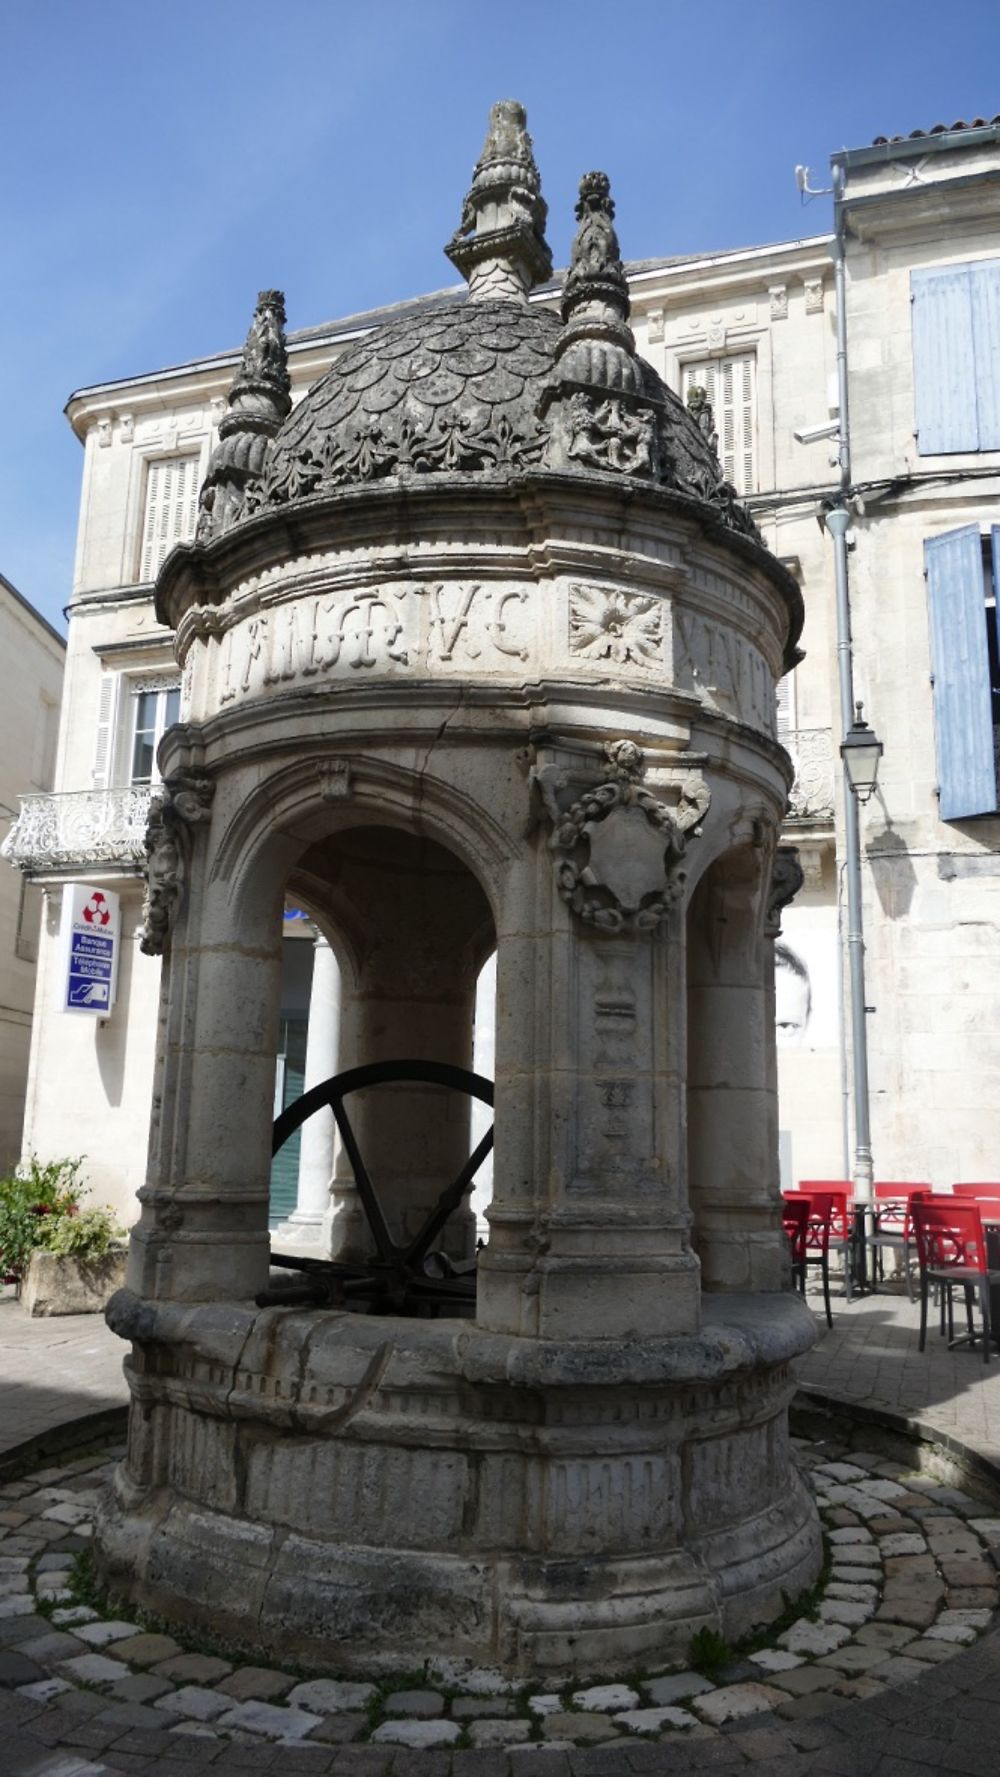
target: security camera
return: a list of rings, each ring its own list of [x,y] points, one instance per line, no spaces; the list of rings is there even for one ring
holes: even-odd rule
[[[839,419],[834,419],[818,425],[793,429],[793,437],[801,444],[806,444],[837,436],[839,429]]]

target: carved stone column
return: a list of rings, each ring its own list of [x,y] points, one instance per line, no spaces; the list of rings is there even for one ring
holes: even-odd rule
[[[657,791],[644,781],[644,757],[632,741],[617,741],[588,767],[554,743],[537,746],[533,777],[545,816],[533,879],[526,875],[499,934],[497,989],[497,1136],[490,1246],[480,1262],[478,1321],[494,1330],[559,1338],[624,1338],[690,1331],[698,1326],[698,1266],[689,1244],[683,1137],[684,1028],[681,905],[685,840],[709,805],[706,785],[689,776],[671,790]]]
[[[129,1287],[145,1298],[200,1302],[251,1298],[266,1283],[268,1268],[267,1212],[274,1069],[280,992],[281,922],[268,896],[249,897],[238,919],[234,914],[229,883],[205,878],[216,821],[225,816],[192,773],[168,777],[150,815],[148,888],[142,949],[163,952],[159,1025],[146,1184],[140,1189],[141,1215],[129,1245]]]

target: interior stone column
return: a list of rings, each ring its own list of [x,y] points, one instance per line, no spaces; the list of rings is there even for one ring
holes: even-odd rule
[[[326,1107],[310,1115],[301,1128],[296,1210],[275,1232],[274,1240],[319,1247],[324,1243],[324,1228],[329,1219],[331,1186],[334,1168],[336,1125],[332,1112]],[[341,982],[339,964],[324,934],[318,932],[314,943],[303,1091],[307,1092],[337,1073],[341,1009]]]
[[[778,1208],[777,1104],[773,1063],[773,943],[764,935],[767,856],[763,847],[745,846],[716,861],[699,886],[688,920],[688,1154],[695,1241],[707,1290],[776,1290],[782,1287],[782,1246]]]
[[[471,1069],[477,973],[493,935],[488,903],[475,877],[456,858],[437,843],[380,827],[347,832],[328,852],[327,867],[336,878],[338,907],[350,910],[355,966],[342,987],[340,1070],[384,1061],[427,1060]],[[413,1238],[447,1184],[459,1174],[470,1153],[470,1099],[459,1091],[403,1080],[349,1095],[344,1107],[395,1241]],[[341,1259],[365,1257],[373,1250],[346,1154],[339,1145],[332,1193],[331,1256]],[[475,1220],[469,1201],[451,1220],[439,1242],[454,1259],[470,1258],[475,1250]]]

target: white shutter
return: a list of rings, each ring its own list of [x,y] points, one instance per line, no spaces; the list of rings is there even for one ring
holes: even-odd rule
[[[117,729],[117,719],[120,676],[117,672],[102,673],[99,692],[95,750],[92,779],[95,788],[104,788],[110,786],[114,775]]]
[[[690,387],[697,385],[703,386],[712,405],[715,428],[719,438],[718,450],[724,477],[743,495],[753,492],[755,477],[755,354],[746,353],[682,366],[682,393],[685,397]]]
[[[189,540],[195,533],[199,487],[199,453],[152,459],[147,466],[145,511],[140,562],[140,579],[145,582],[154,579],[166,556],[176,543]]]

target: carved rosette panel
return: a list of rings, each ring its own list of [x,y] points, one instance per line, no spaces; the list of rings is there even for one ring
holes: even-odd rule
[[[569,590],[569,651],[576,657],[596,662],[607,661],[615,665],[652,668],[662,659],[663,621],[663,602],[659,597],[576,585]]]
[[[201,772],[180,772],[165,780],[161,793],[152,798],[145,837],[145,887],[140,934],[140,948],[146,955],[161,955],[165,949],[182,898],[193,827],[209,819],[214,788],[213,781]]]
[[[621,740],[605,743],[606,768],[603,778],[562,811],[552,789],[538,782],[554,826],[550,839],[559,894],[582,921],[606,932],[655,930],[682,896],[685,878],[682,863],[689,835],[696,836],[710,802],[710,791],[699,773],[690,774],[682,783],[677,808],[671,808],[641,783],[644,767],[642,751],[631,741]]]

